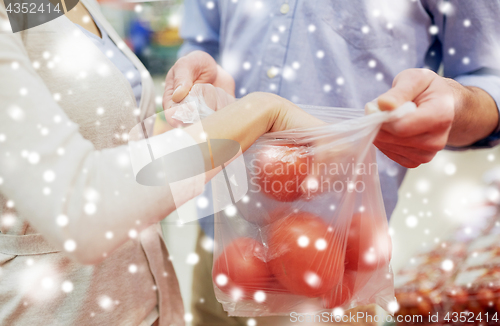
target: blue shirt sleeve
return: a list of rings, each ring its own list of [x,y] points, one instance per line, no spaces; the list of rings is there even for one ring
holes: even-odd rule
[[[480,88],[487,92],[494,100],[500,109],[500,19],[500,1],[444,1],[430,0],[426,2],[426,7],[435,24],[438,28],[437,41],[441,43],[443,71],[443,76],[454,79],[465,86],[472,86]],[[499,143],[500,137],[500,125],[496,130],[488,137],[466,148],[477,147],[491,147]]]
[[[219,53],[219,42],[220,16],[218,0],[184,0],[184,11],[180,34],[184,41],[178,53],[178,58],[196,50],[200,50],[208,53],[217,60]]]

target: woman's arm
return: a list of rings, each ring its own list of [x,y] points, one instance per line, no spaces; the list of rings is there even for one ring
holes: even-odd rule
[[[134,179],[130,166],[128,149],[125,145],[99,151],[79,133],[78,126],[69,120],[31,64],[19,34],[3,33],[0,38],[0,132],[2,136],[0,146],[0,192],[15,203],[15,207],[20,217],[26,220],[51,243],[80,262],[86,264],[96,264],[143,229],[161,220],[175,209],[169,187],[149,187],[138,184]],[[212,138],[235,139],[245,149],[264,132],[307,125],[304,113],[290,103],[273,95],[263,94],[252,94],[206,119],[203,124],[206,133]],[[0,25],[8,23],[4,7],[0,4]],[[192,198],[198,194],[194,189],[186,189]],[[302,115],[302,119],[290,118],[290,113]],[[20,95],[19,89],[27,89],[27,96]],[[67,224],[61,219],[61,215],[67,216]],[[40,125],[49,132],[41,133]],[[76,247],[66,246],[75,243]]]

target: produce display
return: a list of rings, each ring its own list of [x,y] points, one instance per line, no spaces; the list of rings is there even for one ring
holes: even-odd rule
[[[443,289],[443,292],[446,296],[449,310],[459,315],[462,312],[466,311],[470,312],[470,317],[474,316],[473,320],[477,322],[478,318],[487,319],[491,322],[496,321],[495,325],[500,323],[500,227],[493,227],[486,235],[475,240],[469,245],[467,257],[461,266],[454,280]]]
[[[421,253],[415,256],[407,266],[400,271],[395,279],[396,295],[400,309],[395,313],[398,315],[420,315],[427,316],[431,313],[442,311],[443,307],[443,300],[442,289],[448,280],[455,275],[456,271],[455,267],[461,263],[466,255],[466,248],[464,244],[460,242],[455,242],[448,240],[440,244],[435,248],[430,251]]]
[[[432,324],[471,325],[500,325],[500,225],[497,212],[489,216],[476,220],[473,224],[461,226],[445,241],[430,250],[416,255],[407,266],[398,273],[395,279],[395,292],[400,307],[396,315],[419,315],[424,316],[423,321],[428,321],[429,314],[440,317]]]

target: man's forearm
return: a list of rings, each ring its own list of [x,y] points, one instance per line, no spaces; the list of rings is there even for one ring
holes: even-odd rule
[[[491,133],[495,131],[499,123],[499,115],[497,105],[491,96],[485,91],[478,87],[462,86],[457,83],[456,90],[456,106],[455,116],[449,136],[447,145],[455,147],[461,147],[470,145],[484,138],[488,137]],[[457,82],[449,80],[453,83]]]

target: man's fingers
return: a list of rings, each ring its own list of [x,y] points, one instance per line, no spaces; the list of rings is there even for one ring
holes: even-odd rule
[[[187,96],[193,85],[195,80],[199,76],[195,76],[195,70],[193,66],[185,63],[179,60],[173,72],[173,89],[172,98],[173,102],[179,103],[181,101]]]
[[[410,137],[399,137],[392,134],[384,130],[380,130],[376,138],[377,141],[385,143],[391,143],[397,145],[409,147],[418,148],[431,152],[436,152],[442,150],[446,145],[447,140],[446,133],[438,132],[429,132],[421,134],[416,136]]]
[[[430,162],[437,152],[432,152],[425,150],[417,148],[408,147],[396,145],[390,143],[386,143],[375,140],[374,145],[378,148],[385,154],[389,157],[388,152],[392,155],[396,155],[400,158],[395,161],[406,167],[411,167],[406,165],[410,163],[408,162],[419,163],[415,166],[411,166],[412,168],[417,166],[421,164]],[[401,160],[402,157],[405,160]]]
[[[387,131],[392,134],[399,137],[409,137],[428,132],[442,132],[450,128],[454,117],[454,111],[450,109],[450,105],[446,103],[448,99],[446,94],[443,94],[441,98],[432,99],[419,104],[417,110],[408,114],[397,120],[383,124],[381,129]]]
[[[380,149],[387,157],[395,162],[396,162],[404,167],[409,168],[414,168],[419,167],[420,163],[412,161],[413,160],[408,159],[405,157],[386,150]]]
[[[395,109],[405,103],[405,102],[412,101],[419,95],[426,90],[432,81],[437,75],[432,71],[425,69],[407,69],[397,75],[393,82],[393,86],[390,90],[378,97],[378,105],[381,111],[390,111]]]
[[[164,90],[162,105],[164,110],[166,110],[170,108],[173,103],[172,100],[172,95],[174,90],[173,85],[173,69],[170,69],[168,73],[167,74],[165,81],[165,92]]]

